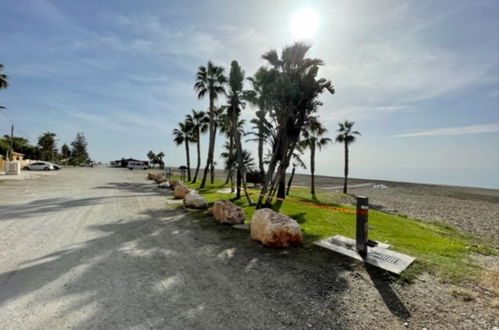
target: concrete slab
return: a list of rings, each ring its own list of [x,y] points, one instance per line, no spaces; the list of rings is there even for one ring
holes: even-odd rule
[[[389,245],[379,242],[377,246],[372,247],[368,246],[367,256],[363,257],[355,250],[355,240],[343,236],[337,235],[330,238],[315,242],[314,244],[333,251],[370,264],[396,274],[399,274],[405,270],[415,259],[415,258],[393,251],[388,249]]]

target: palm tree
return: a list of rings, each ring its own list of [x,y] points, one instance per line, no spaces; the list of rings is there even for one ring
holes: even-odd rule
[[[332,141],[331,139],[326,137],[322,137],[326,132],[327,134],[327,129],[320,123],[316,117],[312,117],[310,121],[303,131],[303,138],[300,145],[304,148],[310,148],[310,159],[311,181],[311,194],[315,196],[315,161],[316,149],[321,150],[325,146]]]
[[[206,132],[208,128],[209,121],[208,117],[204,111],[198,111],[192,110],[192,114],[186,115],[186,121],[190,124],[192,131],[192,139],[196,142],[197,146],[197,164],[195,173],[193,178],[191,182],[196,183],[197,178],[201,163],[201,153],[200,148],[201,134]]]
[[[236,154],[233,130],[232,127],[232,123],[227,113],[222,113],[224,114],[220,115],[218,123],[219,123],[220,133],[224,133],[228,140],[227,146],[224,146],[227,151],[229,158],[235,157]],[[230,182],[231,188],[231,192],[235,191],[233,178],[235,167],[224,167],[227,172],[227,176],[225,182],[226,185]],[[240,119],[237,124],[237,129],[240,136],[245,135],[244,129],[245,119]],[[237,162],[233,162],[232,164],[237,164]]]
[[[208,171],[211,165],[212,173],[212,184],[214,179],[214,165],[213,163],[214,159],[215,137],[216,131],[214,114],[215,110],[214,102],[215,102],[220,94],[225,94],[225,85],[228,79],[223,75],[224,70],[223,67],[216,66],[209,60],[207,67],[203,66],[200,66],[196,75],[196,81],[194,87],[197,93],[199,100],[208,94],[209,100],[209,144],[207,161],[200,187],[204,189]]]
[[[225,120],[224,115],[224,111],[226,110],[226,106],[220,106],[215,108],[213,112],[214,130],[214,135],[213,142],[215,145],[217,134],[219,133],[218,129],[223,125],[223,121]],[[212,161],[210,167],[210,182],[213,183],[215,178],[214,173],[215,166],[216,162]],[[219,132],[223,133],[222,131]]]
[[[8,75],[4,74],[1,73],[4,67],[3,64],[0,64],[0,89],[4,89],[8,88],[9,85],[8,80]],[[5,109],[5,107],[1,106],[0,105],[0,110]]]
[[[292,172],[288,182],[287,190],[286,191],[286,195],[289,195],[290,190],[295,173],[296,167],[300,166],[304,169],[306,169],[306,165],[300,157],[303,152],[302,148],[301,147],[297,147],[296,151],[298,152],[293,153]]]
[[[8,88],[9,85],[8,80],[8,75],[0,73],[0,85],[0,89],[3,89]],[[4,66],[3,64],[0,64],[0,72],[3,70]]]
[[[227,141],[224,145],[225,151],[220,154],[221,158],[225,160],[224,162],[225,166],[225,170],[229,171],[231,169],[239,167],[237,156],[233,153],[229,153],[230,147]],[[243,168],[244,168],[245,172],[252,171],[255,165],[254,160],[251,155],[251,153],[247,150],[243,149],[242,154],[242,159],[241,163]]]
[[[344,143],[345,149],[345,159],[344,178],[344,182],[343,193],[347,193],[347,184],[349,168],[348,157],[349,159],[349,148],[348,148],[351,143],[355,142],[356,138],[355,134],[356,135],[362,135],[357,131],[352,131],[353,126],[355,122],[350,122],[346,120],[342,123],[338,123],[339,127],[338,132],[341,133],[336,136],[336,142]]]
[[[268,88],[271,101],[269,115],[276,124],[277,132],[275,146],[264,180],[257,206],[259,208],[269,205],[279,186],[282,186],[282,180],[290,163],[294,151],[298,144],[303,127],[310,118],[322,104],[318,97],[325,91],[335,93],[331,81],[318,77],[319,66],[323,65],[323,60],[305,57],[311,46],[298,42],[283,49],[280,56],[274,49],[266,53],[261,57],[271,66],[268,77]]]
[[[269,97],[269,79],[270,77],[269,72],[265,67],[261,67],[255,74],[253,77],[246,78],[252,83],[253,89],[246,93],[245,97],[251,104],[256,105],[258,109],[255,114],[257,118],[253,118],[250,122],[254,125],[253,128],[256,132],[251,134],[256,136],[253,140],[258,142],[258,164],[261,177],[265,175],[263,155],[263,148],[266,138],[268,137],[271,124],[269,122],[266,118],[270,102]]]
[[[240,112],[245,106],[243,99],[244,92],[243,91],[244,72],[236,60],[231,62],[231,68],[229,76],[229,83],[230,91],[228,97],[227,115],[230,123],[231,135],[235,145],[236,153],[236,157],[238,165],[238,170],[237,174],[238,178],[237,193],[236,197],[240,199],[241,183],[244,190],[245,196],[249,204],[254,204],[247,190],[246,181],[246,170],[243,164],[243,152],[241,140],[241,135],[238,127]]]
[[[186,121],[183,122],[179,122],[178,124],[179,128],[175,128],[173,131],[174,139],[174,141],[178,147],[180,145],[183,143],[185,144],[186,152],[187,169],[188,179],[190,182],[191,178],[190,163],[189,144],[191,137],[191,132],[192,130],[189,123]]]
[[[150,161],[150,165],[153,166],[154,164],[153,165],[154,160],[156,157],[156,156],[152,150],[151,150],[147,153],[147,157],[148,157]]]

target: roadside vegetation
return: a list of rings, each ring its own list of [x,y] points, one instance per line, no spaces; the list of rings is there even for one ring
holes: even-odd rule
[[[499,255],[497,251],[485,240],[469,234],[465,234],[450,226],[436,222],[429,223],[390,214],[374,210],[369,210],[369,226],[373,228],[369,233],[370,239],[391,244],[391,249],[416,257],[415,263],[408,268],[400,277],[401,281],[411,282],[420,276],[422,272],[428,272],[450,282],[457,283],[464,280],[469,280],[482,283],[485,279],[494,275],[487,273],[473,261],[472,254],[487,255]],[[317,191],[314,198],[310,195],[310,191],[305,188],[292,188],[285,201],[277,201],[270,207],[275,210],[288,215],[299,223],[303,231],[305,247],[310,247],[315,241],[338,234],[348,237],[355,238],[355,223],[356,219],[354,214],[344,213],[293,203],[297,201],[351,209],[355,208],[347,202],[354,199],[348,194]],[[236,199],[234,194],[228,192],[230,186],[219,180],[215,180],[213,184],[207,184],[205,188],[198,191],[206,199],[210,205],[219,200],[230,200],[242,208],[246,214],[245,224],[249,224],[257,205],[251,205],[244,199]],[[489,278],[485,284],[489,287],[499,283]],[[256,189],[249,189],[250,195],[256,197],[260,191]],[[190,211],[202,218],[206,216],[204,211]],[[197,188],[195,184],[188,184],[193,189]],[[176,177],[171,179],[180,179]]]
[[[17,136],[4,135],[0,140],[0,155],[11,155],[13,151],[24,154],[24,159],[47,161],[67,165],[73,165],[75,166],[89,159],[89,155],[87,149],[87,142],[83,133],[77,133],[75,140],[71,143],[71,147],[64,143],[59,151],[56,145],[57,137],[56,133],[50,132],[45,132],[39,136],[37,144],[35,145],[30,144],[29,140],[23,137]]]
[[[311,47],[299,41],[284,48],[280,53],[272,49],[261,56],[266,65],[259,68],[255,74],[248,77],[243,69],[236,60],[232,61],[227,76],[225,68],[216,65],[209,60],[206,66],[200,66],[196,74],[194,88],[199,99],[207,98],[209,103],[207,112],[193,110],[173,131],[174,143],[185,148],[188,180],[193,183],[197,181],[200,164],[200,154],[201,134],[209,132],[206,162],[199,189],[206,187],[209,173],[209,183],[214,185],[214,159],[216,138],[219,133],[226,138],[221,156],[224,160],[224,167],[228,174],[226,183],[230,183],[231,191],[236,191],[236,198],[243,196],[249,205],[256,204],[257,209],[270,206],[274,197],[285,198],[291,186],[296,167],[307,168],[301,156],[306,149],[310,149],[311,195],[315,194],[314,176],[316,155],[321,149],[334,143],[332,139],[326,136],[327,130],[320,121],[319,111],[322,107],[321,96],[326,93],[334,94],[335,90],[331,81],[320,77],[319,70],[324,63],[321,59],[306,57]],[[348,147],[360,133],[352,130],[353,122],[345,121],[339,124],[339,134],[335,141],[345,144],[345,191],[348,172]],[[250,120],[252,127],[247,131],[245,120],[241,119],[241,112],[249,105],[255,108],[255,117]],[[191,160],[189,145],[195,142],[197,150],[197,162],[195,174],[191,175]],[[248,173],[253,181],[261,184],[260,194],[252,196],[247,189]],[[255,141],[258,145],[257,159],[247,150],[243,149],[243,141]],[[292,167],[292,176],[286,179],[286,173]],[[225,102],[221,105],[216,105],[222,96]]]
[[[270,207],[291,217],[299,223],[304,233],[304,244],[309,246],[315,241],[337,234],[355,238],[355,215],[296,203],[305,202],[353,209],[352,204],[354,197],[348,194],[349,155],[351,146],[361,134],[354,127],[355,122],[346,120],[340,122],[334,140],[327,136],[328,131],[321,122],[319,111],[322,107],[321,96],[326,93],[334,94],[335,90],[331,81],[320,77],[319,69],[323,64],[321,59],[306,57],[311,46],[298,42],[283,49],[281,53],[272,50],[262,55],[266,65],[259,68],[255,74],[247,78],[244,71],[237,61],[232,61],[229,74],[225,77],[225,69],[209,61],[207,66],[200,66],[196,75],[194,89],[200,99],[208,97],[209,105],[207,112],[188,114],[173,132],[175,144],[185,146],[188,171],[188,186],[199,191],[210,204],[222,199],[230,200],[245,210],[247,224],[257,208]],[[479,280],[483,277],[482,270],[472,259],[472,254],[498,255],[496,251],[480,238],[465,234],[449,226],[438,223],[427,223],[402,216],[369,210],[370,238],[390,244],[392,249],[416,257],[417,261],[404,272],[401,278],[409,281],[415,279],[422,271],[430,272],[450,281],[469,280]],[[343,144],[344,152],[344,177],[343,194],[317,191],[314,180],[316,154],[332,143]],[[215,180],[213,171],[216,133],[222,133],[226,140],[222,154],[227,177],[225,181]],[[308,168],[311,174],[310,189],[292,189],[292,180],[297,167]],[[200,146],[201,134],[209,132],[207,159],[200,185],[196,182],[200,164]],[[246,131],[245,121],[240,118],[241,111],[249,104],[255,108],[251,129]],[[197,157],[196,174],[191,178],[189,143],[196,143]],[[255,141],[258,145],[256,159],[246,150],[242,148],[242,140],[247,136],[246,141]],[[260,184],[260,189],[249,189],[246,182],[249,175],[258,177],[251,182]],[[302,159],[303,153],[307,149],[311,152],[308,164]],[[224,95],[226,103],[217,107],[216,102]],[[252,87],[245,90],[245,81]],[[291,170],[291,175],[287,181],[286,175]]]

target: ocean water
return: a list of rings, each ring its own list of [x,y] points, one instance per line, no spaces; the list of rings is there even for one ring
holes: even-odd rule
[[[382,180],[408,182],[417,183],[436,184],[473,187],[495,189],[499,189],[499,170],[487,169],[459,169],[437,168],[409,168],[405,167],[397,168],[382,168],[364,167],[362,168],[355,168],[351,169],[349,176],[353,178],[377,179]],[[321,175],[332,175],[330,174],[321,173]]]

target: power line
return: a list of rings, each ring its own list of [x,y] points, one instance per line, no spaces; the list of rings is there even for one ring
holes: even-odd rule
[[[31,136],[25,133],[18,125],[14,124],[14,123],[10,118],[4,111],[0,111],[0,113],[2,113],[7,119],[11,124],[12,125],[25,136],[25,137],[30,138]]]

